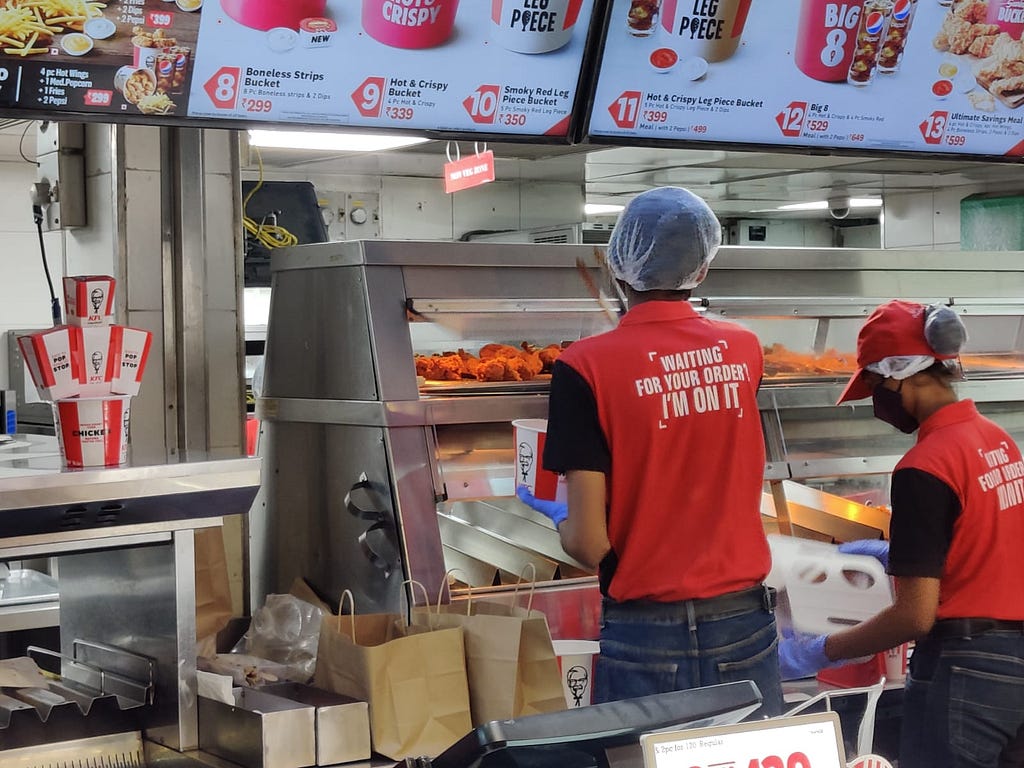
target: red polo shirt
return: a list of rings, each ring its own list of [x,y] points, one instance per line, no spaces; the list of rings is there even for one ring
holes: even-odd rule
[[[755,395],[763,373],[763,353],[756,335],[738,325],[702,317],[686,301],[646,302],[629,310],[615,330],[576,342],[564,352],[554,375],[544,462],[545,468],[562,473],[575,469],[604,471],[607,477],[609,538],[618,563],[606,593],[615,600],[648,599],[664,602],[715,596],[760,584],[770,568],[770,556],[759,514],[766,452]]]
[[[893,524],[903,510],[896,504],[896,483],[901,471],[909,469],[925,472],[947,485],[959,502],[960,510],[952,527],[952,535],[941,576],[938,618],[977,617],[1024,620],[1024,567],[1021,562],[1020,544],[1024,539],[1024,460],[1014,440],[998,425],[979,414],[973,401],[967,400],[945,406],[926,419],[919,430],[917,443],[898,464],[894,473]],[[898,541],[894,530],[893,548],[913,549],[913,529],[903,526],[905,540]],[[909,509],[908,514],[919,515],[927,511]]]

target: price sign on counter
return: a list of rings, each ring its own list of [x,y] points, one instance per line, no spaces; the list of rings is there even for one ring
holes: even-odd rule
[[[720,727],[700,728],[645,735],[641,737],[645,768],[770,768],[845,768],[846,764],[838,717],[834,712],[753,722]]]

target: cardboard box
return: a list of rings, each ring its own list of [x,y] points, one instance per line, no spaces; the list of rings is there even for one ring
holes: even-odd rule
[[[73,276],[63,278],[65,309],[68,324],[76,326],[101,326],[113,324],[115,280],[112,276],[93,275],[91,276]]]
[[[149,331],[114,325],[111,329],[111,344],[112,354],[116,353],[120,362],[111,381],[111,389],[113,393],[135,396],[139,393],[152,342],[152,335]]]
[[[112,381],[119,372],[121,365],[120,352],[112,343],[117,326],[97,326],[93,327],[71,327],[73,353],[75,354],[79,385],[79,396],[84,397],[101,397],[113,394]]]
[[[19,337],[18,344],[41,399],[52,401],[77,396],[79,392],[78,373],[76,359],[74,355],[71,328],[67,326],[60,326]]]

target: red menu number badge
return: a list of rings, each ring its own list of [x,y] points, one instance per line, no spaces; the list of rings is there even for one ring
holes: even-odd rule
[[[361,116],[368,118],[376,118],[380,117],[385,95],[386,80],[382,77],[367,77],[350,96]]]
[[[220,68],[204,85],[204,89],[213,104],[217,109],[228,110],[233,110],[237,102],[240,79],[240,68],[224,66]]]
[[[800,137],[803,130],[805,119],[807,115],[807,103],[800,101],[793,101],[777,114],[775,119],[780,129],[783,136],[795,138]]]
[[[940,145],[943,141],[948,121],[948,112],[944,111],[935,111],[924,120],[919,126],[922,135],[925,143],[929,145]]]
[[[463,105],[473,122],[479,124],[494,124],[498,111],[500,89],[498,85],[488,85],[480,86],[463,101]]]
[[[614,122],[619,129],[636,129],[642,98],[642,93],[638,91],[625,91],[607,108]]]

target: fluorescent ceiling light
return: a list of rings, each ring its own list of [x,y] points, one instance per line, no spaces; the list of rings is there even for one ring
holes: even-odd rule
[[[586,203],[584,207],[584,214],[589,215],[616,214],[624,210],[624,205],[606,204]]]
[[[814,201],[810,202],[798,203],[780,206],[774,210],[788,211],[828,210],[830,204],[826,201]],[[849,208],[870,208],[881,207],[883,203],[880,198],[850,198],[849,203]]]
[[[370,152],[401,148],[427,142],[428,138],[413,136],[387,135],[352,133],[336,133],[292,131],[249,130],[249,142],[254,146],[268,148],[300,149],[345,152]]]
[[[812,202],[797,203],[780,206],[775,210],[784,211],[795,211],[818,210],[828,210],[828,201],[814,201]]]

